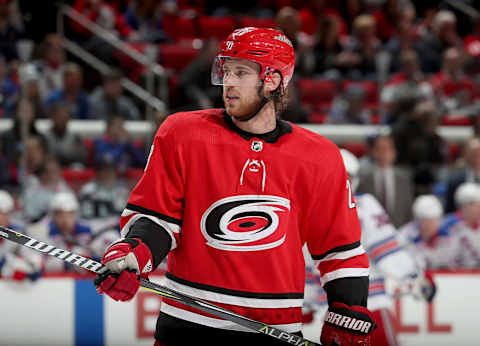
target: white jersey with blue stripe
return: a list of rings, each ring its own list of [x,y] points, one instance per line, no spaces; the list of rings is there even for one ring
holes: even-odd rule
[[[391,223],[387,214],[378,201],[371,194],[359,194],[354,197],[362,230],[362,244],[368,255],[370,262],[370,281],[368,303],[368,309],[373,310],[384,308],[392,308],[393,300],[387,293],[385,289],[385,278],[390,278],[401,284],[408,282],[419,273],[419,267],[408,251],[403,247],[401,239],[397,231]],[[318,309],[327,308],[326,294],[320,287],[317,270],[308,264],[310,259],[306,258],[307,265],[305,297],[306,304]]]
[[[423,269],[453,269],[459,266],[459,261],[460,245],[458,237],[454,235],[452,231],[458,223],[457,217],[452,215],[446,217],[435,235],[427,242],[422,239],[418,221],[413,221],[403,226],[399,231],[402,241],[415,259],[418,265]]]
[[[449,249],[444,251],[444,256],[448,258],[448,267],[455,268],[462,268],[471,269],[480,267],[480,221],[473,225],[469,224],[464,218],[461,212],[456,212],[447,215],[443,223],[439,232],[448,235],[449,242],[447,244]]]

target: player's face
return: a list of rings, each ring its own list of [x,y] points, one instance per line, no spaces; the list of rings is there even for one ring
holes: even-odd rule
[[[480,202],[472,202],[467,204],[466,204],[461,208],[463,216],[468,223],[473,225],[479,222],[480,220]]]
[[[75,223],[76,221],[77,215],[75,211],[56,211],[53,216],[53,220],[54,222],[60,230],[62,232],[71,234],[73,232]]]
[[[430,240],[436,233],[438,230],[440,226],[441,222],[441,218],[425,218],[420,220],[419,221],[419,225],[422,238],[426,241]]]
[[[391,167],[396,159],[396,151],[394,143],[392,139],[387,137],[382,137],[377,139],[372,151],[372,155],[377,164],[381,167]]]
[[[241,59],[225,59],[223,66],[223,98],[226,110],[228,114],[240,120],[247,117],[255,111],[261,102],[261,98],[258,94],[260,66],[253,62]]]
[[[8,212],[0,212],[0,226],[4,227],[8,227],[9,226],[10,218],[10,213]]]

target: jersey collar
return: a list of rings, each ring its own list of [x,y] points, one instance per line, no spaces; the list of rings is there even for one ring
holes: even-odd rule
[[[262,140],[268,143],[273,143],[277,142],[280,137],[284,135],[292,132],[292,125],[286,121],[276,118],[276,127],[272,131],[262,134],[255,134],[245,131],[241,129],[234,123],[229,115],[223,110],[223,118],[225,122],[232,130],[238,134],[243,138],[248,141],[253,138],[257,138]]]

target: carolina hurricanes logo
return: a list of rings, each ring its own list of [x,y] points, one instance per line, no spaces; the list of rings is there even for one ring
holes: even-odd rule
[[[233,251],[256,251],[268,249],[281,245],[284,241],[286,236],[284,228],[279,228],[279,214],[290,211],[290,201],[281,197],[266,195],[243,195],[224,198],[212,204],[203,215],[201,221],[201,231],[207,241],[207,245],[219,249]],[[278,230],[283,229],[282,233]]]

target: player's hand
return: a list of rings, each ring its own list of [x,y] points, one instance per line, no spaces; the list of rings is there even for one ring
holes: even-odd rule
[[[370,337],[371,333],[376,327],[374,322],[372,313],[367,308],[360,306],[351,306],[341,303],[334,302],[330,307],[325,317],[324,325],[322,329],[321,338],[320,338],[322,345],[329,346],[371,346]]]
[[[113,299],[119,301],[126,301],[132,299],[136,293],[140,285],[139,276],[146,277],[153,269],[153,260],[150,249],[140,239],[134,238],[127,238],[116,242],[107,249],[103,257],[101,262],[110,270],[106,273],[97,275],[94,282],[100,294],[105,293]]]
[[[423,275],[420,275],[414,280],[412,290],[414,297],[425,300],[425,301],[430,303],[433,299],[436,293],[436,286],[432,276],[429,272],[424,272]]]

